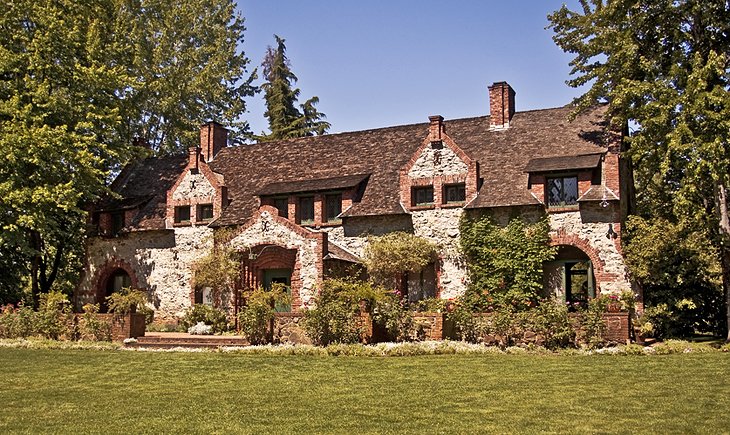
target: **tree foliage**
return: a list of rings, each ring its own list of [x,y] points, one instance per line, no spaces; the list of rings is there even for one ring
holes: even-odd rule
[[[436,259],[436,245],[424,238],[403,232],[394,232],[378,237],[370,237],[364,252],[363,260],[371,279],[376,283],[388,287],[400,288],[399,281],[404,273],[412,272],[417,273]]]
[[[134,80],[131,86],[124,90],[122,138],[128,142],[135,136],[142,138],[155,150],[165,153],[173,153],[184,150],[198,141],[198,125],[207,120],[215,120],[232,128],[231,135],[233,141],[249,136],[248,123],[241,118],[246,111],[244,98],[254,95],[255,88],[251,84],[257,74],[247,74],[249,60],[241,49],[245,29],[243,17],[235,11],[236,3],[231,0],[180,0],[173,2],[162,0],[120,0],[119,12],[124,26],[120,35],[125,44],[122,61],[127,65]]]
[[[297,107],[300,90],[292,87],[297,82],[297,78],[291,70],[291,66],[286,54],[285,40],[274,34],[277,44],[276,48],[269,46],[264,60],[262,64],[265,83],[260,86],[264,91],[266,106],[264,116],[268,119],[270,134],[260,136],[260,140],[275,140],[325,134],[331,125],[323,119],[327,117],[315,108],[320,99],[316,95]]]
[[[467,261],[467,267],[470,281],[465,300],[471,311],[491,311],[490,306],[507,305],[522,309],[535,305],[543,289],[543,263],[553,259],[556,253],[556,248],[549,245],[549,225],[546,218],[531,225],[520,219],[513,219],[505,226],[499,226],[487,215],[479,217],[467,217],[465,214],[460,223],[460,244]]]
[[[245,109],[241,98],[253,92],[245,72],[248,61],[240,50],[244,26],[232,0],[166,2],[158,0],[137,0],[43,1],[21,0],[0,3],[0,154],[5,158],[0,168],[0,295],[5,302],[17,302],[18,290],[28,284],[34,296],[52,289],[71,292],[82,262],[86,215],[84,207],[108,192],[106,185],[111,170],[121,167],[141,150],[130,146],[132,136],[141,136],[161,152],[173,152],[194,143],[197,124],[208,117],[245,128],[238,120]]]
[[[632,120],[638,127],[627,143],[636,169],[638,200],[641,214],[649,218],[664,218],[705,235],[715,250],[723,272],[723,285],[727,299],[730,295],[730,222],[727,197],[730,180],[730,62],[730,5],[724,0],[697,1],[639,0],[581,0],[581,11],[571,11],[565,6],[549,16],[555,42],[565,51],[576,55],[571,64],[573,78],[567,82],[573,87],[588,86],[587,90],[577,101],[578,111],[600,101],[607,101],[612,121],[620,125]]]

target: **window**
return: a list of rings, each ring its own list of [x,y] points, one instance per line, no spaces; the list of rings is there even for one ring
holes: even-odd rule
[[[190,206],[176,206],[175,209],[175,214],[174,219],[175,223],[190,223]]]
[[[289,217],[288,212],[288,198],[286,197],[281,197],[277,198],[274,198],[273,201],[274,206],[278,211],[279,216],[284,218],[288,218]]]
[[[578,191],[578,182],[576,176],[568,176],[570,177],[548,178],[547,181],[547,191],[548,207],[561,207],[577,205]]]
[[[325,195],[326,213],[326,222],[340,222],[339,215],[342,211],[342,195],[338,193],[339,194],[331,194]]]
[[[445,203],[461,203],[465,202],[466,196],[465,188],[465,184],[456,184],[452,185],[448,185],[444,186],[444,195]]]
[[[198,206],[197,221],[208,221],[213,219],[213,204],[200,204]]]
[[[308,196],[304,197],[299,197],[299,206],[297,211],[300,224],[312,224],[314,221],[314,196]]]
[[[125,221],[124,216],[124,212],[115,212],[111,214],[111,235],[118,235],[124,227]]]
[[[412,202],[414,206],[419,206],[432,205],[434,201],[434,195],[433,186],[427,186],[425,187],[421,187],[413,188],[412,193]]]

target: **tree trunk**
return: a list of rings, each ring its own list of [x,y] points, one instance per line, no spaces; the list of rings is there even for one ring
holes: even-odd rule
[[[726,342],[730,342],[730,214],[728,210],[727,191],[726,186],[722,183],[718,183],[717,189],[717,194],[719,218],[720,251],[725,308],[726,320]]]

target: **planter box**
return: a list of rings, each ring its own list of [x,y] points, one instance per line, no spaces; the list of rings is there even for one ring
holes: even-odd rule
[[[122,341],[128,338],[135,338],[144,336],[146,327],[145,318],[144,314],[138,313],[131,313],[126,315],[106,314],[97,314],[99,319],[111,324],[111,333],[113,341]]]

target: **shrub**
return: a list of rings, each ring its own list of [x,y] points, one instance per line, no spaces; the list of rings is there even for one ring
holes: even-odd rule
[[[266,290],[259,288],[247,293],[246,298],[246,305],[239,314],[239,327],[244,336],[248,339],[250,343],[255,345],[264,344],[272,341],[272,323],[275,316],[275,308],[277,304],[289,304],[290,300],[284,285],[279,283],[273,283],[271,290]]]
[[[37,331],[46,338],[57,340],[62,338],[69,339],[73,339],[76,332],[75,321],[75,317],[72,311],[70,302],[65,294],[58,292],[52,292],[41,294],[39,298],[39,306],[36,314],[37,324]]]
[[[108,307],[110,312],[120,315],[123,315],[136,312],[138,308],[142,311],[148,300],[147,294],[143,291],[135,289],[124,288],[120,291],[114,293],[107,297]]]
[[[305,330],[314,343],[320,345],[327,345],[335,343],[358,343],[365,331],[360,319],[361,301],[367,306],[373,306],[377,298],[376,291],[370,284],[339,279],[331,279],[324,282],[316,299],[316,306],[306,311],[303,325]]]
[[[82,307],[84,312],[79,323],[79,337],[81,340],[102,341],[111,341],[111,323],[98,318],[99,304],[87,304]]]
[[[196,304],[187,308],[180,322],[183,329],[187,331],[190,328],[200,322],[205,324],[211,326],[213,333],[220,333],[228,330],[228,321],[225,312],[210,306],[202,304]]]
[[[579,319],[580,325],[578,329],[577,340],[581,343],[592,349],[602,346],[605,342],[603,336],[606,329],[606,325],[602,315],[607,312],[608,305],[611,301],[610,297],[606,295],[600,295],[588,301],[586,308],[579,308]]]
[[[33,335],[37,333],[37,316],[35,311],[30,307],[21,305],[15,309],[12,305],[7,305],[0,308],[0,338],[25,338]]]
[[[387,335],[388,341],[404,341],[411,338],[415,330],[415,325],[413,319],[412,313],[407,304],[394,293],[385,293],[374,300],[371,312],[373,323],[383,328]]]
[[[198,323],[188,328],[187,332],[192,335],[209,335],[213,334],[213,328],[210,326],[202,322],[198,322]]]
[[[453,301],[441,299],[442,298],[427,298],[416,302],[411,305],[412,310],[418,312],[435,312],[433,313],[441,312],[445,312],[448,304],[453,304]]]

